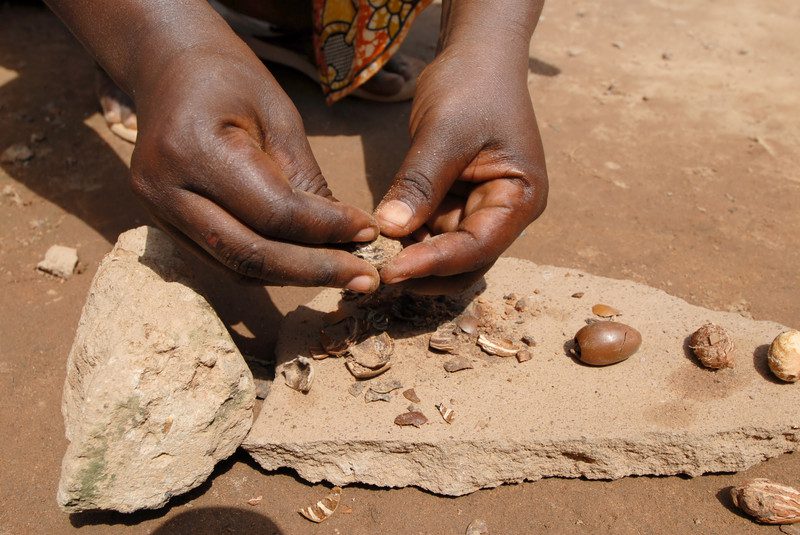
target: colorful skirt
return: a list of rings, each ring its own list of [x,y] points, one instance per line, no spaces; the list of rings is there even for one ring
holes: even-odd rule
[[[329,104],[344,98],[380,70],[399,47],[416,17],[433,0],[313,0],[313,42],[321,84]]]

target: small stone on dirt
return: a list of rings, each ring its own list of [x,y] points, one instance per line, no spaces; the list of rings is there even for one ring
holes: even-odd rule
[[[584,296],[584,292],[576,292],[571,295],[571,297],[578,299],[582,298]]]
[[[22,206],[25,204],[21,197],[13,187],[7,184],[2,191],[2,196],[10,198],[12,203],[18,206]]]
[[[488,527],[485,521],[481,519],[477,519],[470,523],[466,530],[465,535],[489,535]]]
[[[0,162],[5,163],[23,162],[31,159],[34,155],[32,150],[26,145],[22,143],[18,143],[8,146],[0,155]]]
[[[67,279],[71,277],[78,262],[78,258],[76,249],[59,245],[54,245],[48,249],[43,260],[37,264],[37,269],[63,279]]]
[[[263,497],[264,496],[260,495],[252,498],[248,500],[247,499],[247,503],[252,506],[256,506],[262,501]]]
[[[531,360],[532,356],[530,351],[528,350],[523,349],[523,350],[518,351],[516,355],[517,360],[521,363],[524,362]]]

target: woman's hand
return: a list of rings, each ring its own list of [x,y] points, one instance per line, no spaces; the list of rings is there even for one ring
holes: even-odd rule
[[[373,240],[379,229],[369,214],[334,199],[311,152],[298,111],[260,61],[245,47],[231,54],[194,49],[169,63],[167,69],[136,98],[139,133],[131,164],[133,188],[163,228],[177,240],[247,278],[264,284],[344,287],[363,292],[374,290],[379,283],[377,272],[369,264],[344,251],[325,248],[326,244]]]
[[[136,106],[139,132],[131,166],[133,190],[140,196],[162,227],[181,243],[257,283],[346,287],[359,292],[373,291],[379,283],[377,271],[367,263],[344,251],[326,248],[326,244],[370,240],[377,236],[378,224],[364,211],[335,201],[309,148],[298,112],[258,58],[205,0],[117,0],[113,2],[80,2],[72,0],[47,0],[50,6],[71,29],[115,82],[133,98]]]
[[[518,55],[494,54],[483,40],[472,45],[460,42],[444,49],[419,77],[410,123],[412,145],[390,189],[375,212],[382,232],[391,237],[414,236],[419,242],[408,247],[380,272],[386,284],[416,279],[414,286],[425,291],[464,286],[479,278],[499,256],[545,208],[548,188],[543,151],[527,85],[527,64],[522,65]],[[450,277],[445,281],[434,277]],[[523,55],[527,59],[527,44]]]

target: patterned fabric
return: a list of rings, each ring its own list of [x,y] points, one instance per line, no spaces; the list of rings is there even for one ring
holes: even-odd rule
[[[399,47],[415,18],[433,0],[313,0],[314,46],[321,84],[329,104],[344,98],[380,70]]]

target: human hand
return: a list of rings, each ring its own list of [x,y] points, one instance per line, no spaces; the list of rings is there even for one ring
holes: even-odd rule
[[[482,43],[472,48],[460,46],[446,49],[425,69],[419,78],[410,121],[412,144],[388,192],[376,210],[376,217],[384,234],[391,237],[413,236],[418,242],[406,248],[380,272],[384,283],[413,282],[416,288],[428,292],[443,288],[463,288],[478,279],[519,235],[545,209],[548,186],[543,150],[527,85],[527,71],[501,58],[491,57]]]
[[[271,75],[243,42],[238,50],[197,49],[182,54],[136,96],[139,133],[131,164],[132,186],[165,231],[202,256],[211,258],[247,279],[261,284],[344,287],[361,292],[373,291],[379,283],[377,271],[367,263],[346,252],[324,247],[328,244],[371,240],[377,236],[378,226],[369,214],[334,199],[310,150],[299,113]]]

